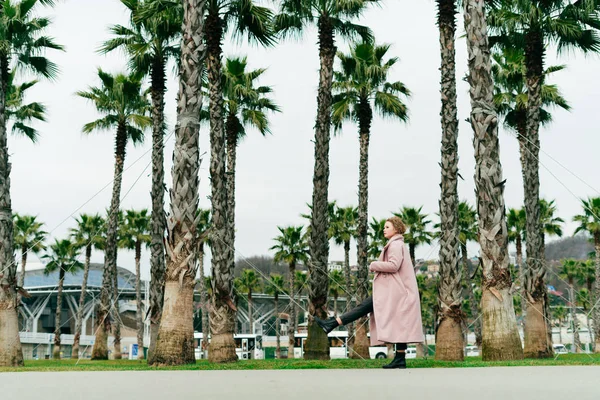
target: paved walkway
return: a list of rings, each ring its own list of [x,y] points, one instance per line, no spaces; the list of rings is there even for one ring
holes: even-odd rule
[[[419,399],[452,400],[506,400],[510,399],[529,400],[600,400],[600,367],[513,367],[437,369],[377,370],[290,370],[262,371],[152,371],[110,372],[47,372],[0,373],[0,400],[111,400],[122,399],[167,400],[238,400],[314,400],[323,399],[348,400]]]

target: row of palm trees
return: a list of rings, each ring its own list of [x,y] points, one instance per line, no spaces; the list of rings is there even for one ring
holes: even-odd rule
[[[74,344],[72,350],[72,358],[78,358],[80,338],[82,331],[82,321],[84,304],[87,293],[87,284],[92,250],[104,250],[106,245],[106,220],[98,214],[93,215],[83,214],[76,219],[76,227],[71,229],[67,239],[57,239],[48,247],[46,243],[48,233],[43,230],[43,223],[37,220],[36,216],[14,214],[14,243],[19,246],[21,253],[21,271],[18,278],[18,287],[23,292],[24,281],[28,255],[32,253],[40,255],[45,264],[45,274],[59,271],[59,278],[57,288],[57,302],[53,358],[60,358],[60,336],[62,324],[60,318],[62,307],[62,291],[65,274],[83,270],[83,277],[75,324]],[[139,348],[143,348],[143,305],[141,292],[140,265],[142,248],[150,244],[150,216],[147,210],[128,210],[124,213],[119,213],[118,242],[118,248],[134,251],[136,279],[135,287],[137,308],[136,313],[137,339]],[[118,323],[118,309],[115,308],[114,320]],[[120,357],[120,350],[115,350],[115,357]],[[85,259],[83,263],[79,261],[83,252]],[[117,290],[116,275],[113,289]],[[115,342],[120,343],[120,337],[115,337]],[[143,351],[139,354],[143,358]]]

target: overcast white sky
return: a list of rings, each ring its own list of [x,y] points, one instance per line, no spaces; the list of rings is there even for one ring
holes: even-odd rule
[[[97,83],[96,67],[112,72],[124,71],[126,58],[123,54],[99,55],[95,52],[101,42],[109,38],[108,25],[128,23],[128,13],[118,0],[64,0],[53,9],[40,9],[40,15],[51,15],[54,21],[48,33],[67,48],[65,53],[53,52],[47,55],[61,67],[61,74],[57,82],[44,82],[32,89],[28,101],[43,101],[48,107],[48,122],[37,126],[42,133],[39,143],[31,144],[27,139],[11,137],[9,143],[12,165],[12,198],[14,212],[38,215],[55,238],[63,238],[74,224],[70,214],[103,212],[110,202],[110,185],[96,195],[113,177],[113,134],[103,132],[85,136],[81,132],[82,125],[99,117],[92,105],[73,94]],[[248,55],[250,68],[269,67],[261,83],[274,86],[274,98],[284,111],[271,117],[273,136],[264,138],[254,131],[239,145],[237,172],[237,258],[268,254],[279,225],[305,224],[300,215],[312,197],[313,143],[319,65],[315,31],[311,31],[300,41],[285,41],[268,50],[225,43],[225,55]],[[440,173],[438,164],[440,155],[439,47],[434,0],[386,0],[382,7],[369,10],[360,22],[371,27],[379,43],[392,43],[389,55],[401,58],[389,79],[403,81],[414,94],[409,101],[410,121],[407,125],[374,118],[370,150],[369,215],[382,218],[404,206],[423,206],[426,213],[434,214],[438,208]],[[556,200],[560,216],[568,221],[580,211],[579,197],[597,196],[600,185],[597,156],[599,145],[597,96],[600,90],[597,72],[600,62],[597,57],[568,54],[557,58],[551,49],[547,62],[568,64],[568,69],[553,76],[551,82],[558,84],[573,108],[572,112],[556,111],[554,124],[542,131],[541,181],[541,196]],[[331,139],[330,199],[344,206],[357,204],[358,159],[359,151],[356,127],[348,123],[340,136]],[[474,203],[474,162],[471,127],[464,122],[469,113],[468,86],[460,79],[467,73],[465,40],[459,39],[457,46],[457,66],[460,131],[460,172],[465,180],[459,182],[460,197]],[[123,208],[150,208],[150,139],[137,149],[129,145],[123,184]],[[504,130],[500,134],[507,207],[521,207],[523,194],[516,138]],[[200,172],[201,207],[209,207],[208,155],[209,151],[208,131],[205,127],[201,132],[201,153],[206,152]],[[166,112],[171,127],[175,117],[176,78],[171,74],[168,85]],[[165,149],[167,184],[170,188],[173,140],[171,135]],[[437,258],[437,246],[424,246],[417,249],[417,258]],[[119,265],[133,269],[133,253],[119,252]],[[343,260],[343,250],[332,244],[329,260]],[[142,277],[149,277],[149,253],[144,253]],[[572,234],[575,225],[567,223],[566,234]],[[338,48],[346,52],[348,44],[338,41]],[[93,261],[102,262],[102,253],[96,253]],[[554,162],[551,157],[567,167],[573,175]],[[350,260],[356,260],[354,243]],[[462,35],[463,27],[460,19],[458,36]]]

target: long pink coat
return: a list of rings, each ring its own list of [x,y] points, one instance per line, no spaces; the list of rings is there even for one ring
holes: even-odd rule
[[[424,341],[421,315],[420,300],[415,273],[409,253],[404,243],[403,235],[395,235],[388,242],[378,260],[370,263],[369,270],[375,273],[373,284],[373,301],[374,311],[370,317],[370,337],[371,345],[379,345],[385,343],[419,343]]]

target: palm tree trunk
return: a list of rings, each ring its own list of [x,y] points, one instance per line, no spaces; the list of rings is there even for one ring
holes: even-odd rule
[[[413,243],[409,243],[409,254],[411,258],[411,261],[414,267],[416,264],[415,257],[415,253],[416,245]]]
[[[148,360],[152,364],[164,299],[165,271],[166,267],[165,262],[164,239],[166,227],[166,220],[164,210],[164,197],[165,191],[164,174],[164,99],[166,74],[164,59],[160,58],[155,59],[152,67],[151,84],[152,114],[153,125],[152,138],[152,177],[151,198],[152,202],[151,241],[150,245],[151,253],[150,263],[151,267],[151,279],[149,293],[150,342],[148,352]]]
[[[357,301],[363,301],[369,296],[368,291],[369,284],[368,277],[368,187],[369,153],[370,131],[373,114],[368,99],[363,98],[360,102],[359,109],[359,177],[357,243],[357,259],[358,263],[357,278]],[[370,342],[367,336],[368,330],[368,317],[362,317],[356,323],[356,330],[355,337],[350,346],[350,357],[356,359],[366,359],[370,358],[369,351]]]
[[[280,320],[278,302],[278,294],[276,291],[274,299],[274,304],[276,320],[276,324],[275,328],[276,334],[276,357],[277,359],[281,359],[281,350],[280,329],[281,322]]]
[[[83,310],[85,302],[90,263],[92,250],[92,245],[87,243],[86,248],[84,270],[78,309],[77,311],[75,328],[74,341],[72,348],[71,359],[78,359],[79,355],[80,339],[82,331],[82,326]]]
[[[463,266],[465,280],[465,284],[469,301],[470,309],[473,322],[472,324],[475,335],[476,341],[476,346],[481,349],[482,339],[481,322],[479,318],[478,304],[475,298],[471,275],[471,270],[468,259],[467,254],[467,248],[466,243],[461,243],[461,251]]]
[[[595,310],[591,309],[586,311],[588,332],[590,339],[590,344],[592,352],[594,351],[595,337],[591,324],[590,315]],[[588,277],[586,280],[586,287],[588,291],[590,302],[590,307],[595,307],[595,298],[593,294],[593,287],[594,281]]]
[[[352,287],[352,282],[350,266],[350,240],[344,241],[344,251],[345,257],[344,266],[345,284],[346,288],[345,292],[346,302],[345,307],[345,311],[349,311],[352,307],[352,300],[354,296],[354,291]],[[348,333],[348,338],[347,345],[349,349],[353,349],[355,340],[354,330],[355,326],[354,321],[346,326]]]
[[[184,0],[184,20],[181,47],[180,73],[177,111],[176,140],[173,158],[172,176],[173,186],[170,192],[170,219],[167,225],[167,237],[165,249],[168,256],[165,280],[165,291],[163,308],[154,356],[153,365],[175,365],[195,363],[193,316],[193,299],[197,266],[196,260],[197,250],[196,214],[198,207],[198,173],[200,165],[199,148],[199,117],[202,100],[201,83],[202,67],[205,57],[204,43],[201,39],[204,34],[204,0]]]
[[[144,334],[143,311],[143,306],[141,292],[140,264],[141,254],[141,242],[137,240],[135,247],[135,257],[136,279],[136,316],[137,332],[138,354],[138,360],[144,360],[144,347],[143,338]]]
[[[528,102],[527,113],[527,135],[524,142],[525,153],[523,157],[525,167],[523,172],[524,200],[526,215],[526,232],[527,272],[525,276],[525,294],[527,305],[524,337],[525,335],[524,352],[526,358],[548,358],[553,356],[553,350],[550,332],[551,330],[547,313],[547,291],[544,279],[546,272],[545,258],[540,217],[539,192],[539,132],[541,97],[541,87],[543,83],[543,68],[544,46],[541,33],[533,31],[526,34],[526,43],[525,60],[526,66]]]
[[[114,353],[114,359],[118,360],[122,359],[121,342],[121,327],[122,323],[120,314],[119,303],[119,297],[120,295],[118,285],[118,271],[116,267],[113,275],[114,279],[113,284],[113,295],[114,303],[112,309],[113,319]]]
[[[55,317],[54,343],[53,354],[53,359],[57,360],[61,360],[61,325],[62,305],[63,289],[65,273],[65,269],[61,265],[59,273],[59,279],[57,293],[57,301]]]
[[[600,300],[600,233],[594,234],[595,254],[595,268],[596,266],[593,296],[594,301],[597,302]],[[591,306],[594,307],[593,317],[594,323],[594,334],[595,338],[594,347],[594,353],[600,353],[600,305],[595,303]]]
[[[96,311],[96,321],[97,331],[91,358],[95,360],[108,360],[108,348],[107,344],[108,332],[111,326],[111,321],[109,315],[112,311],[113,315],[118,317],[114,307],[118,304],[118,293],[115,287],[117,268],[117,243],[118,215],[120,204],[120,196],[122,180],[122,175],[126,153],[127,134],[125,123],[120,123],[117,129],[115,144],[115,168],[111,204],[109,210],[106,237],[104,271],[99,305]],[[120,352],[120,330],[118,320],[114,320],[115,356]]]
[[[464,338],[462,329],[464,324],[464,314],[462,310],[462,272],[459,261],[458,200],[457,188],[458,174],[458,131],[455,58],[456,5],[454,0],[438,0],[438,22],[440,35],[442,108],[441,113],[442,134],[441,155],[441,195],[439,204],[441,228],[439,258],[440,262],[440,277],[438,301],[440,305],[439,324],[436,334],[436,347],[435,358],[439,360],[460,361],[464,360]]]
[[[526,270],[526,265],[523,264],[522,249],[522,238],[519,233],[516,238],[516,261],[519,266],[519,280],[521,288],[520,292],[521,298],[521,311],[523,319],[523,332],[525,332],[525,326],[524,328],[525,321],[525,317],[527,309],[526,292],[525,288]]]
[[[209,360],[213,362],[233,362],[237,360],[233,335],[236,323],[236,309],[231,296],[233,292],[233,270],[232,255],[229,241],[231,236],[228,232],[229,225],[228,220],[226,167],[225,140],[225,135],[223,123],[223,113],[222,66],[221,57],[222,53],[221,42],[223,34],[223,23],[217,10],[211,7],[206,18],[207,67],[208,71],[211,157],[210,168],[212,213],[214,233],[212,247],[212,266],[213,288],[211,316],[211,340],[209,354]]]
[[[581,346],[579,332],[579,326],[577,317],[576,312],[576,305],[574,284],[572,279],[569,279],[569,291],[571,307],[571,323],[573,335],[573,340],[574,352],[579,353],[581,350]]]
[[[252,334],[254,333],[253,322],[252,301],[252,293],[251,289],[248,293],[248,303],[249,323],[250,327],[249,329],[249,333]]]
[[[296,308],[295,301],[295,272],[296,266],[294,261],[289,264],[289,300],[290,298],[289,309],[290,307],[288,322],[288,358],[294,358],[295,336],[295,312]]]
[[[474,144],[476,164],[475,176],[482,265],[482,294],[483,360],[503,360],[522,359],[523,355],[512,299],[509,291],[512,283],[508,267],[507,234],[504,198],[503,194],[504,184],[499,154],[498,133],[498,119],[493,102],[493,83],[491,73],[491,62],[484,8],[484,2],[480,0],[465,0],[463,4],[468,53],[471,108],[470,122],[474,131]]]
[[[313,181],[312,211],[310,245],[310,258],[309,265],[310,273],[309,310],[310,314],[323,318],[327,318],[328,274],[327,269],[329,252],[328,227],[328,198],[329,162],[329,150],[332,96],[331,94],[334,57],[336,52],[332,22],[325,16],[321,16],[318,20],[320,64],[320,75],[317,102],[317,114],[315,136],[315,160]],[[308,331],[304,355],[304,359],[330,359],[327,334],[309,318]]]
[[[334,315],[337,316],[338,316],[338,296],[335,296],[334,299],[334,306],[333,304],[334,310]]]
[[[562,336],[562,321],[563,320],[559,319],[559,337],[560,343],[563,343]]]
[[[0,366],[23,366],[23,358],[20,340],[16,298],[17,294],[15,286],[17,268],[14,261],[13,246],[14,242],[13,229],[13,217],[11,207],[10,184],[10,174],[11,166],[8,152],[5,108],[6,84],[8,77],[8,61],[6,56],[0,56],[0,244],[0,272],[0,284],[3,288],[0,292]]]
[[[24,287],[24,282],[26,267],[28,250],[27,245],[23,245],[21,249],[21,272],[19,275],[19,277],[17,285],[20,289]],[[20,305],[21,303],[21,294],[17,292],[17,304]]]
[[[208,345],[209,341],[208,339],[210,330],[209,313],[208,295],[206,282],[204,270],[204,243],[200,243],[199,248],[198,256],[198,260],[200,271],[200,298],[202,306],[202,329],[203,337],[201,347],[202,351],[204,352],[208,350]]]
[[[236,115],[228,114],[226,126],[227,165],[226,176],[227,209],[228,213],[227,221],[229,225],[228,232],[230,235],[229,241],[233,244],[235,243],[235,188],[236,162],[237,154],[236,156],[239,122],[235,116]]]

